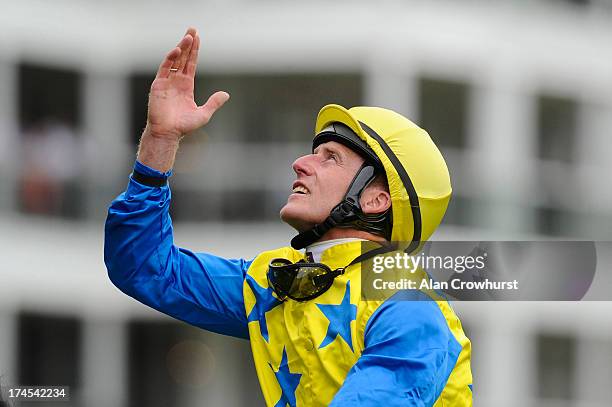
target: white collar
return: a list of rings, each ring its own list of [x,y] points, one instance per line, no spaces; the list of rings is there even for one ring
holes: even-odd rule
[[[337,239],[332,239],[314,243],[305,248],[305,254],[310,254],[309,259],[315,262],[320,262],[321,258],[323,252],[332,247],[339,244],[355,241],[366,241],[365,239],[355,238],[341,238]]]

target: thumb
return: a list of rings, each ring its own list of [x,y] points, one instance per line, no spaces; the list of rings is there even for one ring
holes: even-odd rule
[[[209,97],[205,104],[197,107],[195,114],[197,123],[197,127],[205,126],[210,120],[216,111],[219,109],[229,100],[230,96],[227,92],[222,91],[218,91]]]

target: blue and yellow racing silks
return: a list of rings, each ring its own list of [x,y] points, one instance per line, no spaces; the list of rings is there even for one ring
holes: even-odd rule
[[[470,342],[463,332],[460,322],[448,302],[432,293],[415,290],[398,292],[388,300],[364,301],[361,294],[361,262],[348,267],[345,273],[337,277],[328,291],[309,302],[279,301],[268,284],[266,276],[271,258],[282,258],[295,262],[304,258],[304,253],[287,247],[262,253],[250,261],[225,259],[206,253],[196,253],[174,245],[171,219],[168,213],[171,195],[169,186],[155,187],[145,186],[130,178],[128,189],[110,205],[105,232],[105,262],[111,279],[123,292],[164,313],[207,330],[250,340],[257,373],[267,406],[472,406],[472,379],[470,365]],[[322,128],[328,121],[342,121],[356,130],[380,155],[386,168],[393,209],[393,238],[398,241],[425,240],[432,234],[443,216],[450,194],[450,184],[441,171],[424,171],[410,160],[440,161],[424,138],[428,134],[410,123],[401,122],[402,128],[409,127],[407,134],[400,134],[389,126],[389,113],[383,109],[355,108],[349,110],[333,105],[322,109],[316,128]],[[361,241],[350,241],[334,245],[322,252],[320,261],[333,269],[345,266],[361,253]],[[411,137],[416,137],[411,153],[393,144]],[[136,170],[154,176],[164,175],[137,162]],[[372,131],[373,137],[364,132]]]

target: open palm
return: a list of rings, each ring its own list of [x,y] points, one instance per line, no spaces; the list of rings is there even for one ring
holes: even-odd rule
[[[175,48],[170,51],[160,65],[155,79],[151,87],[148,110],[147,130],[152,136],[175,140],[179,139],[184,135],[208,123],[214,113],[230,98],[226,92],[217,92],[210,96],[205,105],[199,106],[194,101],[194,81],[200,42],[200,36],[194,28],[189,28],[184,36]]]

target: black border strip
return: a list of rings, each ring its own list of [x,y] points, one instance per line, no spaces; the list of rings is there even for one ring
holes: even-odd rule
[[[412,242],[405,250],[405,252],[410,253],[416,249],[420,243],[422,231],[422,223],[419,199],[413,184],[407,172],[395,154],[384,140],[372,129],[360,120],[359,123],[363,129],[369,135],[377,141],[396,170],[408,194],[412,212],[414,228]]]
[[[168,185],[168,181],[166,177],[162,178],[154,177],[143,174],[133,169],[132,175],[132,179],[143,185],[153,187],[163,187]]]

